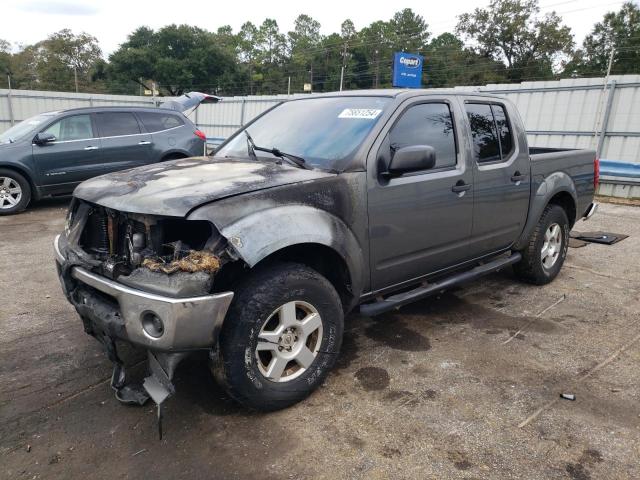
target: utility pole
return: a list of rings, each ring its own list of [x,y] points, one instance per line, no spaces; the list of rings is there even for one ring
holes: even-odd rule
[[[79,92],[78,85],[77,68],[74,64],[74,74],[75,88],[75,92],[77,93]]]
[[[290,95],[291,93],[291,78],[289,75],[288,80],[287,95]]]
[[[594,136],[591,143],[593,147],[596,143],[598,136],[601,118],[602,108],[602,101],[607,89],[610,75],[612,67],[613,60],[615,53],[615,49],[612,44],[608,64],[607,70],[603,85],[603,89],[600,96],[598,104],[598,108],[594,124]]]
[[[313,62],[311,62],[310,67],[310,93],[314,92],[313,91]]]
[[[375,53],[375,79],[374,88],[378,88],[379,82],[379,66],[378,51],[376,48]]]
[[[340,85],[340,86],[339,90],[342,91],[343,89],[344,74],[347,55],[347,48],[348,44],[345,40],[344,47],[342,54],[343,59],[341,68]]]
[[[10,71],[7,71],[8,90],[7,99],[8,104],[9,116],[11,126],[15,125],[15,120],[13,112],[12,96],[11,75]]]

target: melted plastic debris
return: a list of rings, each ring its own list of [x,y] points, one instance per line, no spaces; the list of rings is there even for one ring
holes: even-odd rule
[[[220,259],[216,256],[208,252],[191,250],[187,255],[182,258],[168,262],[158,257],[147,258],[142,262],[142,266],[154,272],[163,272],[167,274],[171,274],[179,271],[193,273],[202,271],[212,274],[217,272],[220,268]]]

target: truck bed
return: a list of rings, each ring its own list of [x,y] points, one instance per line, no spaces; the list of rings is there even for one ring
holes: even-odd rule
[[[581,216],[591,203],[594,191],[594,163],[596,156],[596,150],[534,147],[530,147],[529,152],[531,159],[531,170],[532,180],[536,184],[554,173],[563,173],[572,178],[575,185],[577,197],[577,217]]]

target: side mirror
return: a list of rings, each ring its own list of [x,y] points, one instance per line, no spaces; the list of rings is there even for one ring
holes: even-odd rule
[[[414,145],[412,146],[403,147],[396,151],[389,165],[387,175],[400,175],[404,173],[431,169],[435,166],[436,160],[436,153],[433,147],[426,145]]]
[[[37,133],[34,139],[33,142],[38,145],[43,145],[54,142],[58,139],[53,134],[44,132]]]

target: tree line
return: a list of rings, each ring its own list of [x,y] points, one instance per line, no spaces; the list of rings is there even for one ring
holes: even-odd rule
[[[620,10],[608,13],[596,24],[580,46],[576,46],[570,29],[555,12],[541,14],[538,0],[494,0],[487,6],[459,16],[455,30],[434,37],[425,18],[409,8],[396,12],[390,20],[374,22],[358,30],[351,19],[343,21],[340,32],[323,35],[318,21],[305,14],[298,15],[292,31],[283,33],[275,19],[265,19],[259,26],[246,21],[237,33],[228,25],[213,31],[187,25],[169,25],[156,30],[144,26],[137,29],[106,60],[96,38],[86,33],[75,34],[66,28],[33,45],[21,46],[15,53],[7,40],[0,40],[0,72],[5,72],[12,88],[48,90],[136,94],[155,89],[162,95],[176,95],[193,90],[224,95],[299,93],[307,83],[315,92],[339,90],[342,78],[343,89],[386,88],[391,86],[393,51],[419,53],[425,57],[423,84],[426,88],[605,75],[611,59],[612,74],[640,73],[640,8],[631,2],[624,3]]]

